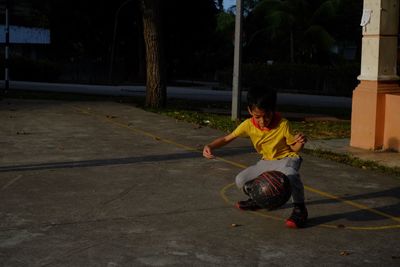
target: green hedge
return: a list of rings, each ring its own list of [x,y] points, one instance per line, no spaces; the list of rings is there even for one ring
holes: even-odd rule
[[[264,85],[279,90],[277,91],[294,92],[316,94],[335,95],[350,96],[358,83],[357,77],[360,71],[360,64],[350,64],[338,66],[324,66],[300,64],[280,64],[276,63],[271,65],[265,64],[244,64],[242,70],[242,85],[244,88],[256,85]],[[218,72],[218,77],[220,82],[226,85],[232,85],[232,70]]]

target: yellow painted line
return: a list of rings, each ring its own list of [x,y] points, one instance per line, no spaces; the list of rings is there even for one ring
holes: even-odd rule
[[[370,230],[368,231],[377,230],[383,230],[400,228],[400,224],[396,225],[371,226],[347,226],[347,225],[342,228],[337,225],[329,224],[317,224],[315,226],[333,229],[338,229],[361,230]],[[264,217],[275,220],[280,221],[285,221],[284,218],[267,213],[264,211],[248,211],[248,212],[258,216]],[[220,191],[220,195],[225,202],[231,205],[235,204],[227,197],[226,192],[230,188],[235,186],[234,182],[223,187]],[[323,193],[322,195],[326,197],[334,199],[343,202],[347,202],[330,194],[325,194],[327,193],[317,190],[315,191],[311,191],[318,194]],[[369,208],[365,210],[372,212],[377,211]],[[388,214],[383,213],[382,216]],[[362,206],[364,205],[359,205]],[[362,207],[357,207],[360,208]],[[386,217],[388,216],[383,216]]]
[[[400,218],[396,217],[380,211],[358,203],[352,201],[346,200],[337,196],[324,192],[308,186],[304,186],[306,190],[332,199],[343,202],[349,205],[360,209],[365,210],[378,215],[388,218],[397,222],[400,222]]]
[[[158,136],[143,130],[131,127],[131,126],[124,123],[119,122],[111,118],[108,118],[105,116],[98,115],[92,112],[90,112],[82,108],[75,107],[76,110],[82,113],[84,113],[92,116],[104,121],[113,123],[123,128],[125,128],[135,132],[152,138],[158,141],[163,141],[161,142],[167,143],[192,151],[200,152],[199,150],[192,147],[187,146],[168,139],[162,138]]]
[[[99,119],[119,126],[140,134],[147,136],[156,140],[166,143],[191,151],[202,153],[202,151],[198,149],[185,145],[176,142],[168,139],[163,138],[149,132],[136,128],[134,128],[127,124],[119,122],[114,119],[108,117],[104,115],[99,115],[84,108],[74,107],[74,109],[82,113],[95,117]],[[353,201],[347,200],[320,190],[313,188],[309,186],[304,186],[305,189],[309,191],[323,196],[329,198],[345,203],[349,205],[381,216],[392,220],[400,223],[400,218],[385,213],[361,204],[357,203]],[[400,225],[387,225],[385,226],[359,226],[345,226],[345,229],[360,230],[380,230],[389,229],[400,228]],[[219,157],[214,158],[218,160],[243,169],[249,166]],[[228,188],[232,187],[234,183],[229,184],[220,190],[220,194],[226,203],[231,204],[233,203],[227,198],[225,193]],[[276,216],[268,214],[263,213],[258,211],[253,211],[249,213],[253,213],[263,217],[265,217],[276,220],[284,220],[283,218]],[[339,228],[335,225],[325,224],[321,224],[317,226],[329,228]]]

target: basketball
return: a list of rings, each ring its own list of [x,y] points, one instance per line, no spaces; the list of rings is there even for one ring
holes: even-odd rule
[[[270,171],[260,174],[258,177],[251,181],[246,183],[245,186],[246,191],[251,198],[261,207],[266,209],[271,210],[278,208],[286,203],[289,199],[291,195],[291,189],[290,182],[287,176],[281,172],[277,171]]]

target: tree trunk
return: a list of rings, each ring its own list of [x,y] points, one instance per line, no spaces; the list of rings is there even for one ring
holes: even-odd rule
[[[157,108],[165,106],[166,102],[166,79],[164,63],[164,57],[163,50],[160,13],[161,9],[161,0],[141,0],[144,38],[146,54],[146,107]]]

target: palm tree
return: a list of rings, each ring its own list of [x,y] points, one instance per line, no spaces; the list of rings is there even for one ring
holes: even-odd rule
[[[217,3],[216,3],[219,10],[220,11],[222,11],[222,13],[224,9],[223,4],[223,0],[217,0]]]
[[[321,0],[317,1],[303,0],[262,0],[253,10],[248,19],[259,23],[259,28],[250,35],[248,43],[251,43],[256,36],[262,34],[268,37],[270,41],[277,43],[280,45],[289,43],[289,62],[302,61],[311,61],[315,60],[316,55],[327,53],[334,43],[335,40],[325,26],[336,14],[341,0]]]

